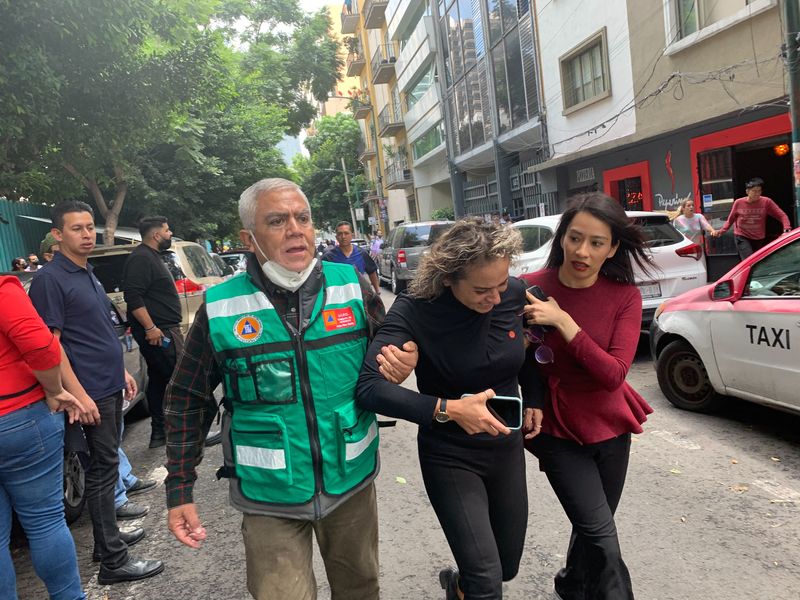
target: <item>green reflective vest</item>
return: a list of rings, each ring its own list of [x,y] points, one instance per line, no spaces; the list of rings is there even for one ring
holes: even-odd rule
[[[206,299],[211,344],[222,373],[226,397],[230,400],[230,436],[226,441],[241,495],[249,502],[273,504],[305,504],[319,494],[334,496],[345,494],[377,473],[378,428],[375,414],[358,408],[355,403],[355,387],[367,347],[367,323],[360,286],[353,266],[322,262],[323,282],[306,329],[298,334],[282,320],[265,294],[254,285],[246,273],[208,289]]]

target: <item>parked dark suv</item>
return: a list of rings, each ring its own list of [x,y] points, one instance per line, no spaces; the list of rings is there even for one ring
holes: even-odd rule
[[[426,221],[428,222],[403,223],[391,231],[382,245],[377,261],[380,280],[389,284],[392,292],[396,294],[402,291],[414,276],[420,259],[428,250],[429,246],[455,223],[451,221]]]

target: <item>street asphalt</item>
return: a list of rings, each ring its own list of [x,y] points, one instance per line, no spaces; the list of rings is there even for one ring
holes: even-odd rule
[[[642,434],[634,438],[626,489],[616,517],[623,554],[631,573],[637,599],[646,600],[797,600],[800,592],[800,417],[733,400],[719,413],[708,415],[688,413],[672,407],[660,393],[644,336],[628,380],[655,408]],[[209,448],[200,469],[194,495],[209,536],[200,551],[181,546],[167,530],[163,484],[133,500],[150,506],[149,515],[137,521],[125,521],[125,527],[144,526],[148,536],[131,550],[132,556],[162,559],[167,564],[164,574],[139,582],[105,587],[97,584],[97,565],[91,562],[92,542],[91,527],[87,512],[72,526],[85,589],[90,600],[245,600],[250,597],[246,591],[240,515],[227,504],[227,481],[217,481],[213,473],[221,463],[221,447]],[[379,504],[382,599],[444,599],[436,573],[454,562],[426,496],[418,466],[415,426],[401,421],[396,428],[381,429],[382,470],[377,482]],[[504,599],[552,599],[552,577],[562,565],[571,528],[534,456],[527,455],[527,471],[530,509],[525,548],[519,575],[505,586]],[[148,450],[149,421],[127,422],[124,446],[138,475],[164,480],[164,449]],[[20,600],[39,600],[48,596],[34,573],[24,543],[17,541],[12,545]],[[315,561],[320,600],[330,599],[323,563],[317,554]],[[388,305],[393,295],[383,290]]]

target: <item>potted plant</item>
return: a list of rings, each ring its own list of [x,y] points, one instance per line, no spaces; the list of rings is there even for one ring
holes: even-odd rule
[[[358,37],[352,36],[344,38],[344,46],[348,51],[350,55],[353,55],[353,58],[357,58],[360,53],[359,48],[359,42]]]

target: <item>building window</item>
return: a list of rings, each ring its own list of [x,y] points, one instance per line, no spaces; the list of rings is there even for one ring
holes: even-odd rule
[[[606,30],[604,28],[560,59],[564,110],[566,114],[610,95],[610,78],[608,72]]]
[[[513,126],[517,127],[524,123],[528,119],[526,103],[525,77],[524,77],[518,29],[515,29],[508,34],[505,41],[506,53],[506,63],[508,79],[509,95],[510,106],[513,120]]]
[[[503,133],[509,130],[512,126],[511,115],[508,92],[508,83],[506,75],[504,49],[501,44],[492,50],[492,55],[494,70],[495,94],[500,132]]]
[[[677,30],[678,36],[682,38],[696,32],[699,28],[697,0],[675,0]]]
[[[409,220],[412,222],[419,220],[416,199],[414,194],[408,196],[407,200]]]
[[[415,161],[435,149],[443,143],[444,139],[442,122],[440,122],[425,133],[418,139],[412,143],[412,154]]]
[[[433,84],[434,80],[433,71],[433,65],[431,64],[428,69],[419,76],[411,85],[409,90],[406,95],[407,106],[407,110],[410,110],[422,97],[430,88]]]
[[[465,67],[467,71],[474,65],[476,57],[478,59],[485,55],[485,43],[482,22],[482,17],[480,9],[474,11],[471,0],[459,0],[459,11],[460,25],[462,32],[462,37],[465,49]],[[470,54],[470,49],[474,49],[474,54]]]
[[[752,0],[728,0],[724,1],[716,0],[670,0],[672,7],[672,19],[674,19],[670,43],[691,35],[720,21],[739,15],[743,18],[749,18],[747,6],[756,3]]]

